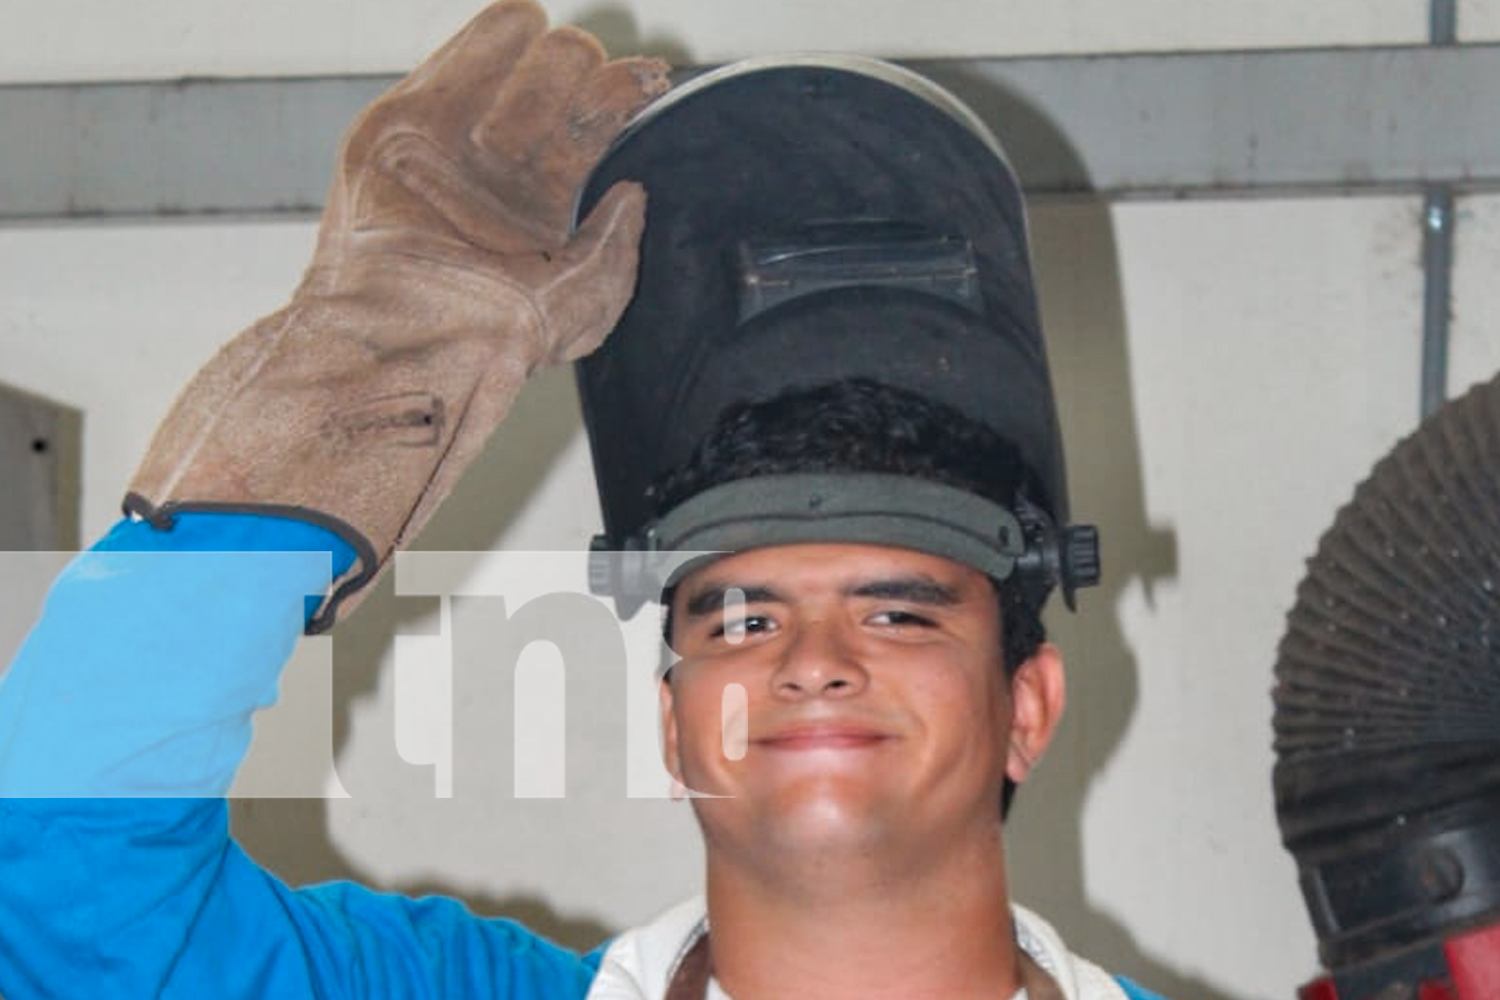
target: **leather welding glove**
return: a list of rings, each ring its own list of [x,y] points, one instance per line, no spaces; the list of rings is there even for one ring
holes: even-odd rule
[[[312,262],[289,304],[231,340],[188,384],[158,431],[129,489],[125,510],[165,527],[182,511],[239,511],[295,517],[331,528],[352,545],[358,557],[308,627],[325,629],[426,522],[505,414],[528,375],[542,366],[573,360],[596,348],[614,325],[632,293],[646,195],[637,184],[617,184],[574,233],[571,224],[577,192],[600,155],[637,111],[667,87],[666,65],[642,58],[608,62],[598,41],[578,28],[547,29],[545,13],[531,0],[504,0],[481,13],[446,45],[362,113],[344,139]]]

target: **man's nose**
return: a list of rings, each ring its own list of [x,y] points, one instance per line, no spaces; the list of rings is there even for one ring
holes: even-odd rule
[[[784,648],[782,657],[772,681],[777,696],[795,698],[848,696],[862,691],[868,682],[868,675],[854,645],[844,629],[836,624],[816,621],[800,625],[794,635]]]

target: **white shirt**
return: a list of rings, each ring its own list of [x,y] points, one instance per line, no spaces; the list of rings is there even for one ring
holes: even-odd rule
[[[661,1000],[679,963],[707,926],[706,904],[701,896],[676,906],[648,924],[625,932],[608,947],[588,995],[588,1000]],[[1128,1000],[1123,989],[1114,978],[1089,961],[1069,952],[1051,925],[1020,906],[1012,906],[1018,946],[1055,980],[1065,1000]],[[708,989],[707,1000],[731,1000],[712,979]],[[1014,1000],[1025,1000],[1025,990],[1019,990]]]

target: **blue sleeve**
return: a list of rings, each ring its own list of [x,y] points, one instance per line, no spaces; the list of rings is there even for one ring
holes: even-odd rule
[[[343,560],[348,547],[325,530],[297,521],[239,515],[182,515],[171,531],[159,531],[142,522],[126,521],[68,566],[50,591],[43,614],[0,683],[0,797],[223,796],[250,742],[252,712],[274,702],[280,671],[301,633],[308,595],[322,595],[332,577],[335,543]]]
[[[1159,995],[1141,986],[1125,976],[1115,976],[1117,981],[1124,991],[1129,1000],[1164,1000]]]
[[[54,586],[41,619],[0,683],[0,994],[9,1000],[54,997],[578,998],[585,994],[594,966],[508,922],[476,918],[453,900],[410,900],[342,883],[292,891],[245,856],[229,837],[227,807],[222,797],[249,742],[252,712],[274,700],[277,678],[309,612],[308,595],[319,595],[351,555],[334,536],[308,524],[241,515],[183,515],[169,533],[128,521],[69,566]]]

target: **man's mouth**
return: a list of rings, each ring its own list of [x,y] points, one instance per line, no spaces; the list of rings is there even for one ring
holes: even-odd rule
[[[815,723],[781,728],[753,741],[757,745],[769,750],[790,751],[825,749],[856,749],[875,746],[891,738],[888,734],[868,726],[838,723]]]

